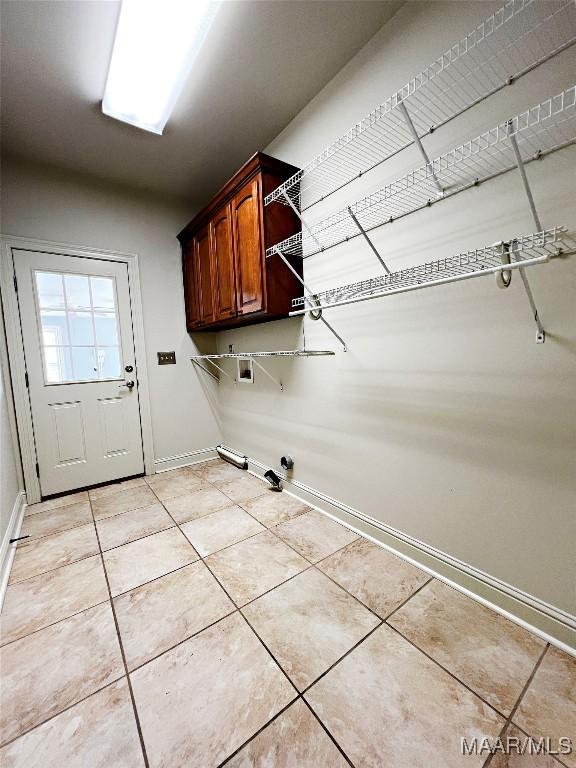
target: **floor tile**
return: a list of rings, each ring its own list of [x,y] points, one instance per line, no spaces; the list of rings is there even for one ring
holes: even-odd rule
[[[571,768],[576,765],[576,657],[571,656],[553,647],[549,647],[512,720],[534,738],[551,737],[553,746],[557,747],[557,738],[564,736],[572,738],[573,750],[571,755],[562,755],[561,760]]]
[[[187,494],[170,498],[165,501],[165,507],[173,518],[179,523],[181,523],[204,516],[220,509],[233,505],[233,502],[224,494],[216,488],[211,486],[207,486]]]
[[[310,566],[308,562],[267,530],[210,556],[205,561],[238,606],[242,606]]]
[[[115,608],[128,668],[133,669],[234,611],[235,607],[202,562],[197,562],[143,585],[115,599]]]
[[[66,506],[72,504],[88,500],[88,492],[84,491],[66,495],[65,495],[27,506],[24,515],[26,517],[42,512]]]
[[[9,585],[71,563],[92,555],[99,553],[99,549],[94,524],[88,524],[18,546],[16,552],[9,580]]]
[[[431,579],[429,575],[383,548],[363,539],[359,539],[351,544],[318,563],[318,568],[332,578],[383,618],[387,616],[421,586]]]
[[[127,684],[125,678],[108,686],[9,744],[0,751],[0,762],[4,768],[84,768],[109,768],[114,765],[120,768],[143,768],[144,763],[132,705]]]
[[[151,476],[148,480],[148,484],[158,498],[162,501],[178,496],[184,495],[202,487],[202,481],[197,475],[191,472],[175,474],[169,473],[163,473]]]
[[[91,501],[92,501],[112,495],[120,491],[127,490],[147,485],[144,477],[137,477],[127,480],[113,483],[89,490],[89,495]]]
[[[17,639],[104,601],[108,600],[108,590],[100,555],[96,555],[48,572],[8,587],[0,616],[0,644],[5,644]]]
[[[501,752],[496,752],[490,763],[490,768],[561,768],[561,763],[548,754],[529,754],[528,750],[524,748],[525,740],[529,737],[514,726],[509,726],[502,738],[503,743],[510,751],[509,755]],[[508,742],[507,739],[518,739],[518,748],[514,742]],[[537,740],[535,740],[534,751],[538,748]],[[524,750],[523,755],[520,750]]]
[[[110,604],[106,603],[90,609],[0,648],[3,682],[0,691],[0,744],[17,736],[122,676],[124,669]]]
[[[150,506],[134,510],[97,521],[96,525],[102,550],[107,550],[174,526],[174,522],[159,502]]]
[[[348,764],[307,706],[302,700],[298,700],[279,716],[226,764],[226,768],[346,768]]]
[[[311,562],[317,562],[360,537],[358,535],[319,512],[312,510],[276,527],[274,532]]]
[[[460,739],[484,738],[496,739],[505,722],[500,716],[386,625],[382,625],[310,689],[305,696],[333,736],[357,768],[382,768],[384,763],[395,768],[481,768],[486,756],[462,756]]]
[[[272,493],[265,482],[244,472],[236,479],[224,482],[216,481],[211,481],[235,502],[240,504],[248,500],[259,496],[265,493]]]
[[[20,536],[28,535],[34,539],[63,531],[92,522],[92,513],[89,501],[81,501],[66,506],[60,507],[24,518],[21,530]]]
[[[205,556],[224,548],[265,530],[256,520],[243,510],[236,506],[231,506],[198,519],[184,523],[181,528],[184,533],[201,556]]]
[[[110,585],[111,595],[115,596],[197,560],[198,556],[186,538],[177,528],[172,528],[102,553]]]
[[[309,569],[245,607],[243,613],[299,690],[303,690],[348,651],[379,623],[379,619],[316,569]]]
[[[239,614],[235,613],[130,674],[147,753],[151,768],[179,768],[183,766],[215,767],[252,736],[297,695],[293,688]]]
[[[439,581],[433,580],[392,616],[388,622],[502,713],[508,715],[511,711],[545,647],[545,642],[526,630]]]
[[[246,472],[226,462],[221,461],[220,463],[212,462],[201,471],[201,477],[207,481],[215,484],[229,482],[246,476]]]
[[[303,502],[284,492],[280,493],[276,492],[268,492],[258,497],[245,501],[242,505],[247,511],[267,527],[271,527],[292,519],[306,512],[310,511],[311,508]]]
[[[95,520],[103,519],[117,514],[152,505],[157,502],[157,499],[148,486],[139,486],[117,492],[92,501],[92,508]]]

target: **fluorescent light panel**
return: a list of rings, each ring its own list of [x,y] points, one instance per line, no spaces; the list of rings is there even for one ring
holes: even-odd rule
[[[123,0],[121,8],[102,106],[103,113],[117,119],[161,135],[184,84],[194,59],[201,47],[219,4],[213,0]]]

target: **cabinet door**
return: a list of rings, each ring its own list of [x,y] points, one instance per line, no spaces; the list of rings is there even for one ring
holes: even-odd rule
[[[262,310],[265,306],[264,255],[262,245],[260,219],[259,190],[259,179],[255,179],[244,187],[233,199],[231,207],[232,212],[236,282],[237,312],[242,315]]]
[[[214,299],[213,284],[212,261],[210,243],[209,230],[208,225],[199,231],[195,239],[197,280],[199,289],[199,311],[201,324],[204,325],[214,322]]]
[[[216,214],[210,225],[211,244],[213,256],[215,311],[215,317],[217,321],[236,316],[236,293],[234,259],[232,240],[230,207],[227,206]]]
[[[183,281],[186,319],[187,330],[191,330],[200,324],[196,262],[195,249],[195,242],[192,240],[182,246],[182,255]]]

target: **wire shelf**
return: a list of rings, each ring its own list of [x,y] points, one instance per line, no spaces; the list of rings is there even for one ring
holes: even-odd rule
[[[366,232],[435,203],[514,168],[517,164],[510,136],[514,136],[526,163],[576,142],[576,85],[555,96],[550,98],[413,171],[376,191],[345,209],[339,211],[267,250],[267,256],[273,256],[278,248],[283,254],[307,257],[354,238],[360,234],[354,216]],[[444,191],[439,195],[437,187],[438,182]]]
[[[198,355],[192,356],[190,360],[239,359],[237,358],[247,359],[267,357],[302,357],[325,356],[330,356],[335,355],[335,352],[330,350],[314,350],[296,349],[298,350],[276,351],[254,352],[242,352],[218,354]]]
[[[446,51],[430,65],[319,154],[304,167],[265,198],[265,206],[276,200],[287,204],[286,195],[299,210],[306,210],[412,144],[414,138],[398,106],[402,104],[407,108],[418,136],[423,137],[554,56],[576,42],[576,0],[558,0],[554,2],[542,2],[538,0],[509,0],[505,5]]]
[[[489,274],[523,268],[546,262],[552,258],[572,249],[573,243],[568,242],[566,228],[555,227],[538,233],[519,237],[509,242],[503,242],[458,254],[454,256],[425,263],[390,273],[293,300],[292,306],[299,309],[290,315],[303,314],[308,311],[325,309],[446,283],[453,282]]]

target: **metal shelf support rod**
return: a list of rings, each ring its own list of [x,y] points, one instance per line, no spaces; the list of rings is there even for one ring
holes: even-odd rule
[[[215,363],[212,359],[208,358],[204,358],[216,368],[220,371],[220,373],[229,378],[232,379],[232,378],[222,367]]]
[[[540,221],[522,157],[519,149],[514,131],[512,122],[508,122],[508,133],[510,141],[529,205],[538,232],[543,230]],[[541,321],[529,281],[524,269],[520,266],[519,271],[537,328],[536,343],[545,343],[545,331]],[[512,249],[514,253],[515,249],[513,244]]]
[[[302,277],[298,274],[284,255],[278,246],[274,246],[274,250],[279,256],[287,267],[301,284],[309,296],[313,297],[313,293],[309,288]],[[347,344],[343,339],[327,321],[326,321],[321,314],[319,318],[342,345],[344,353],[347,351]]]
[[[391,272],[387,265],[380,255],[378,251],[362,226],[353,212],[351,207],[348,205],[348,211],[353,221],[371,249],[387,274],[391,274]]]
[[[191,362],[201,370],[209,376],[213,378],[218,384],[219,382],[219,378],[213,373],[204,366],[195,360],[191,359]]]
[[[415,143],[419,150],[427,166],[430,166],[431,170],[431,174],[435,184],[440,194],[444,195],[444,190],[439,181],[431,165],[431,162],[427,152],[423,146],[409,113],[403,101],[402,100],[398,102],[398,107],[403,116],[406,123]]]
[[[284,189],[282,191],[282,195],[295,214],[299,219],[302,225],[307,231],[308,233],[315,242],[318,248],[322,250],[322,246],[314,234],[306,221],[305,221],[300,212],[296,207],[289,196]]]
[[[277,385],[279,386],[281,391],[283,391],[283,386],[282,382],[273,377],[266,369],[266,368],[259,363],[255,358],[251,358],[254,365],[255,365],[270,379]]]

